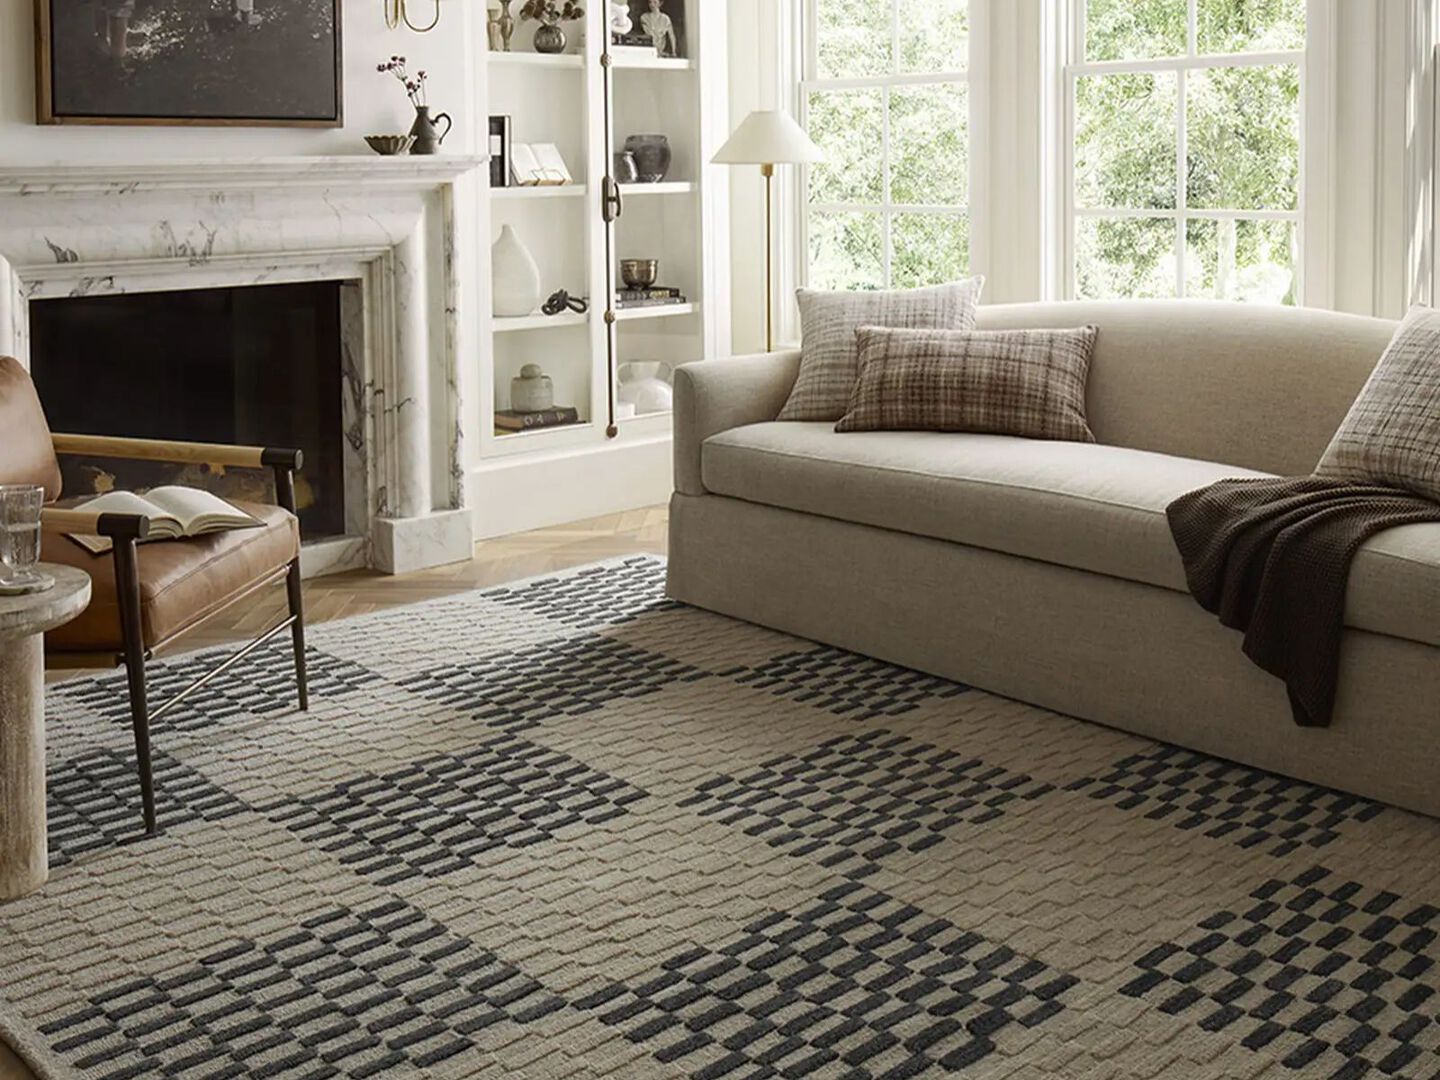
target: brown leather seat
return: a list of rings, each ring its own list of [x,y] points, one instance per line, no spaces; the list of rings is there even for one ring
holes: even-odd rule
[[[263,522],[263,527],[227,531],[194,538],[149,542],[138,545],[136,557],[140,582],[143,642],[151,650],[224,608],[285,569],[300,554],[299,526],[294,516],[276,506],[236,502],[236,506]],[[82,568],[92,577],[92,601],[78,618],[46,635],[46,648],[55,652],[120,652],[123,644],[112,557],[108,554],[94,555],[69,538],[46,529],[42,539],[42,560]]]
[[[13,358],[0,355],[0,484],[36,484],[46,488],[46,501],[53,501],[61,495],[61,471],[52,443],[51,434],[35,389],[26,370]]]

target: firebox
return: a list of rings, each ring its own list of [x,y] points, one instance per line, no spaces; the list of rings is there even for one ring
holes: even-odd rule
[[[308,541],[346,533],[345,466],[343,457],[341,283],[330,281],[37,300],[30,304],[31,372],[53,431],[301,448],[305,466],[295,479],[302,536]],[[205,466],[71,458],[62,461],[65,496],[96,494],[113,489],[139,490],[174,483],[203,487],[229,499],[271,501],[269,471],[215,469]]]

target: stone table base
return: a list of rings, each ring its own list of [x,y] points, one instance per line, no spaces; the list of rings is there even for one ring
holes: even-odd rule
[[[41,569],[56,579],[56,585],[46,592],[13,597],[0,597],[0,901],[19,898],[43,886],[48,877],[47,823],[46,818],[43,632],[75,618],[89,603],[91,587],[87,573],[70,567],[42,564]]]

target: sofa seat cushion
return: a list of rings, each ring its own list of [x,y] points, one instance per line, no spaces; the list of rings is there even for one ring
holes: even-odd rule
[[[140,584],[143,641],[147,648],[155,648],[216,613],[286,567],[300,552],[300,539],[297,518],[279,507],[237,501],[234,505],[260,520],[263,527],[231,530],[186,539],[149,542],[138,545],[136,559]],[[120,652],[123,646],[112,554],[93,554],[64,535],[46,530],[42,537],[42,560],[82,568],[92,577],[92,602],[78,618],[46,634],[46,648],[52,652]]]
[[[905,432],[835,433],[827,423],[772,422],[736,428],[711,437],[702,446],[702,477],[706,491],[759,503],[966,544],[1184,592],[1184,570],[1165,517],[1165,507],[1177,496],[1223,478],[1267,475],[1232,466],[1110,446],[987,435]],[[1440,525],[1416,525],[1384,532],[1362,548],[1353,565],[1347,605],[1347,625],[1440,646]]]

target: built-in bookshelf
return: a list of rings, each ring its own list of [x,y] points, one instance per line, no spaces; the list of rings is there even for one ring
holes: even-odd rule
[[[563,24],[571,50],[555,56],[533,52],[534,23],[518,25],[510,51],[486,53],[477,85],[480,118],[508,115],[511,143],[555,145],[564,161],[571,183],[482,188],[479,220],[487,240],[481,306],[487,320],[478,361],[482,420],[475,490],[482,534],[493,535],[665,500],[671,488],[670,411],[632,411],[622,399],[621,376],[632,361],[660,361],[670,366],[729,354],[728,174],[710,160],[729,132],[725,90],[726,32],[725,7],[706,0],[665,0],[667,10],[683,9],[683,58],[610,51],[606,3],[589,4],[583,21]],[[541,301],[558,290],[589,300],[589,311],[494,317],[487,249],[509,225],[540,269]],[[511,383],[527,364],[538,365],[553,384],[555,406],[576,408],[578,423],[525,432],[500,431],[488,419],[511,406]],[[629,135],[665,134],[672,162],[662,181],[617,183],[615,158]],[[675,290],[674,301],[625,306],[620,269],[622,259],[657,259],[656,291]]]

